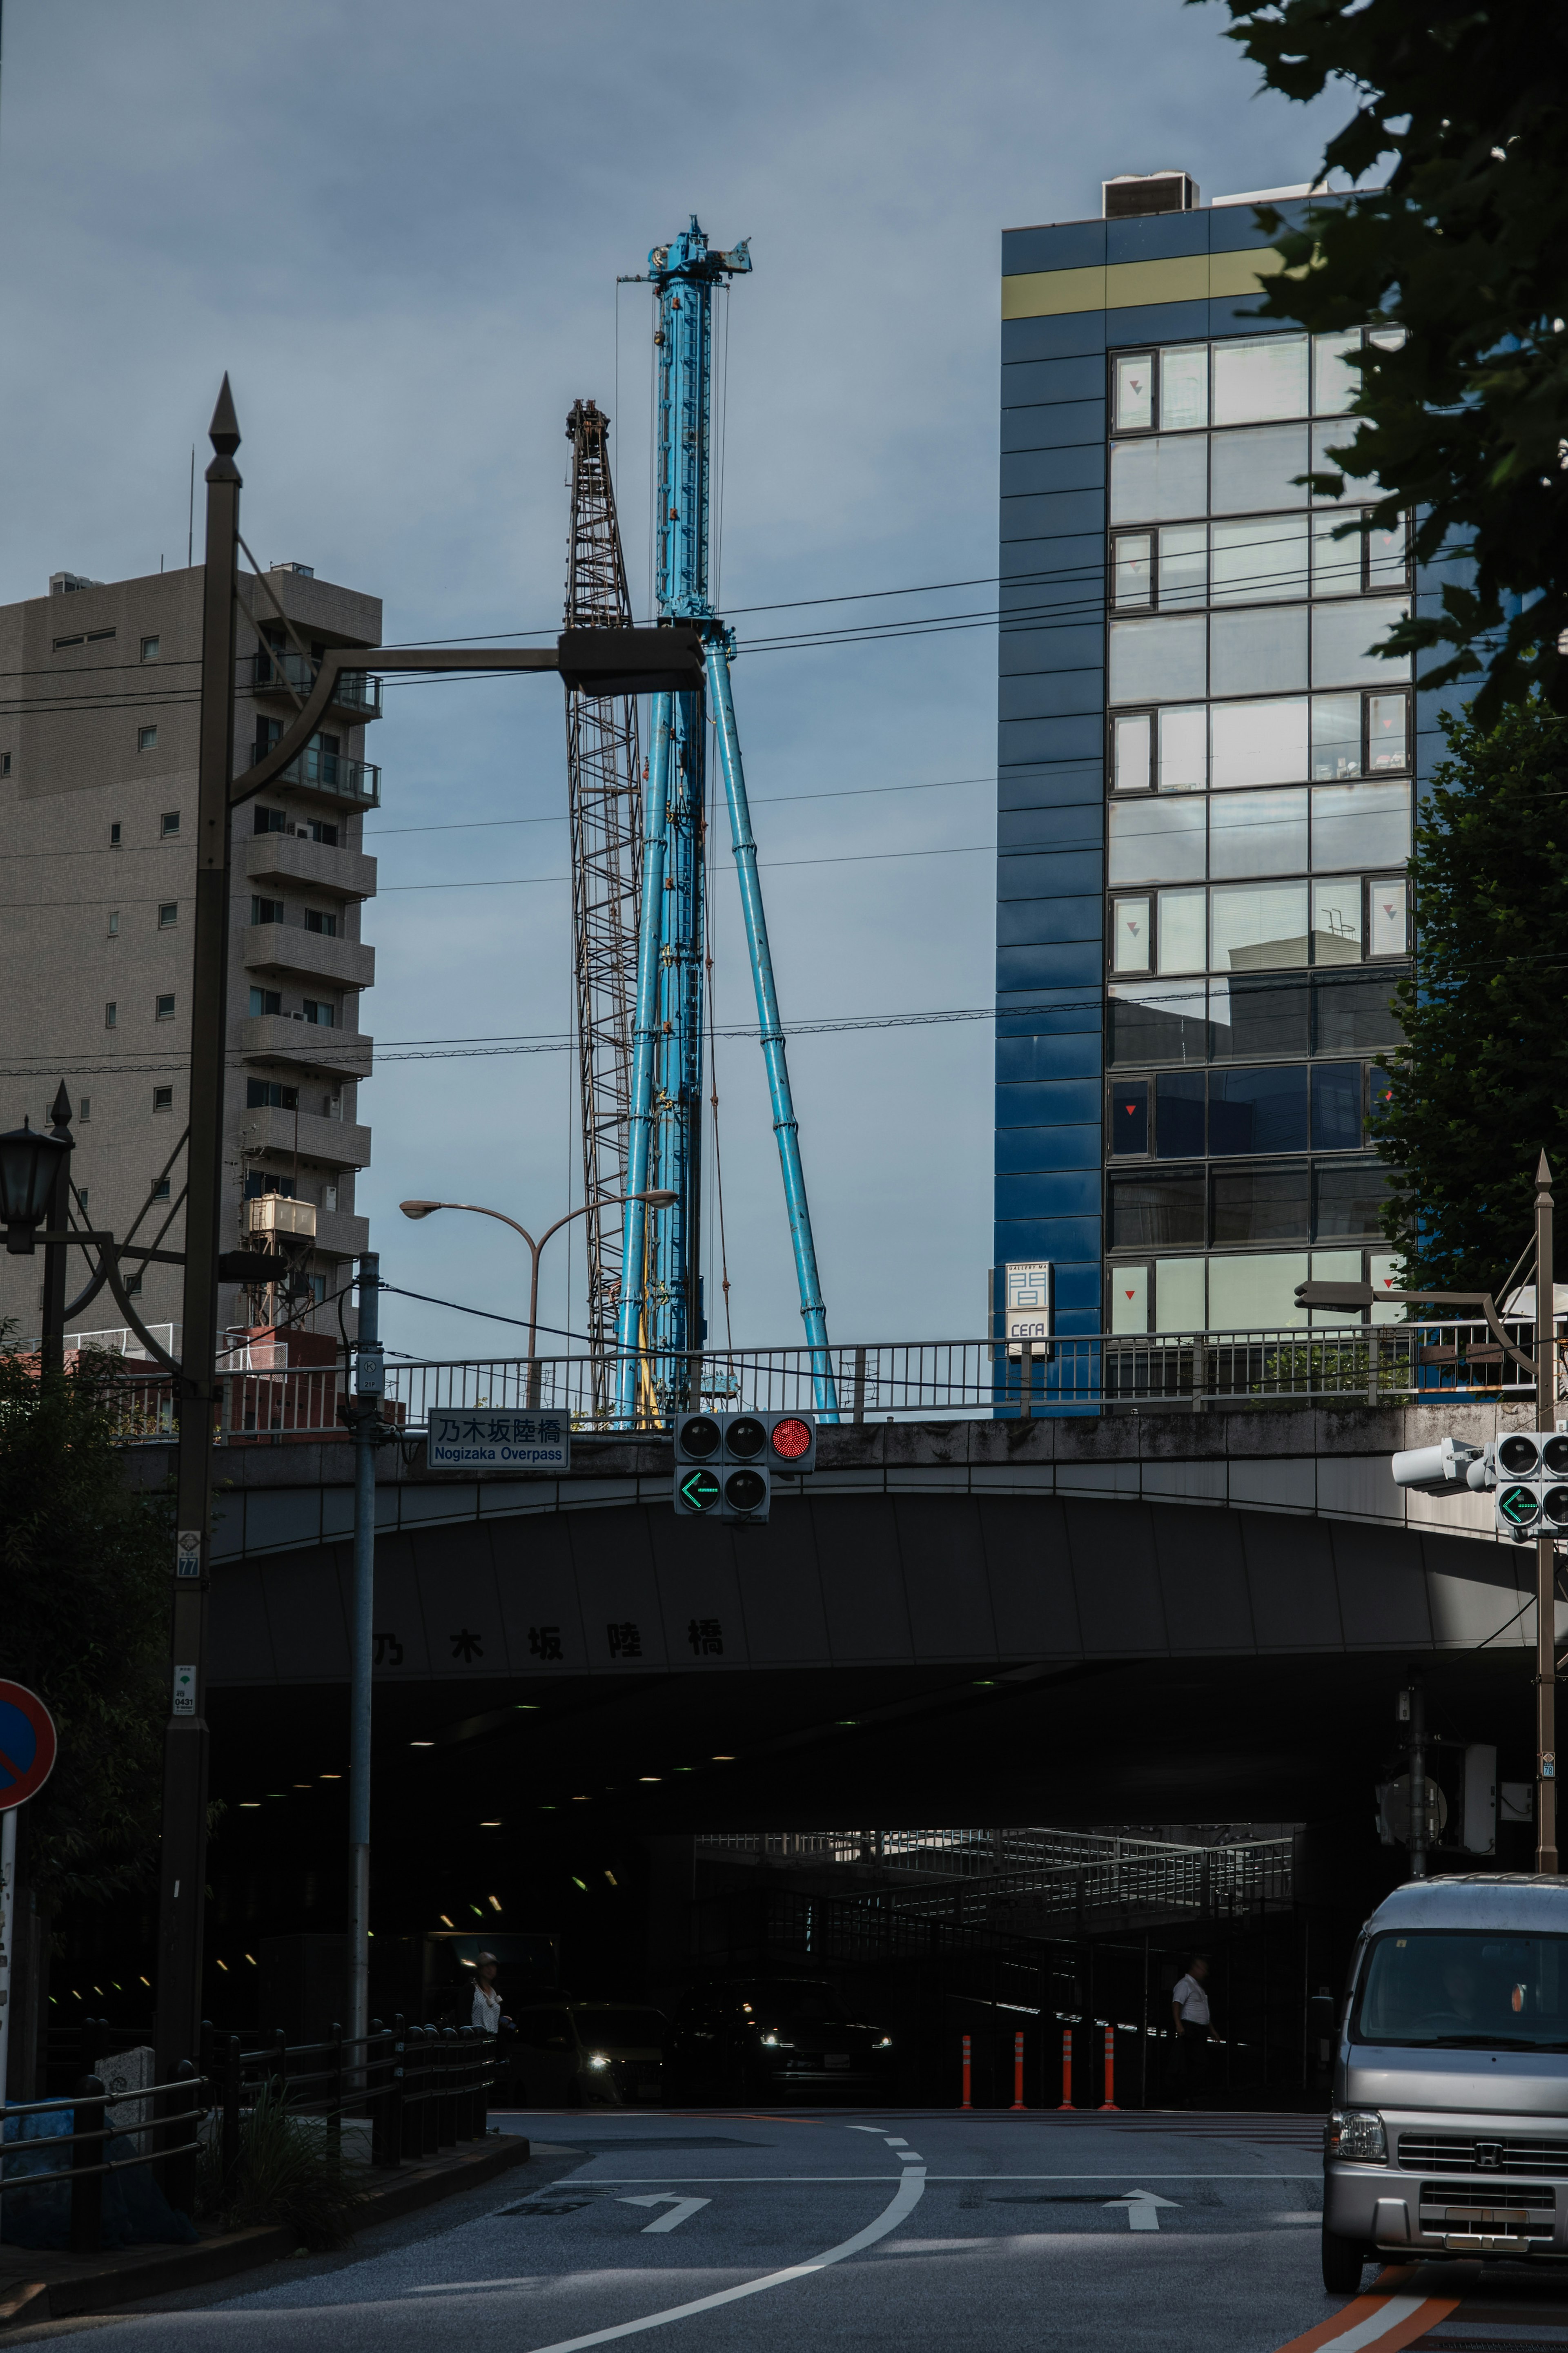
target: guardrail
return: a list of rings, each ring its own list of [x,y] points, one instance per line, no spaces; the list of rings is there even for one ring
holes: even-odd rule
[[[1026,1359],[998,1339],[842,1345],[828,1349],[843,1423],[1090,1413],[1136,1407],[1187,1411],[1436,1401],[1526,1400],[1533,1397],[1533,1378],[1498,1345],[1484,1324],[1428,1321],[1142,1335],[1097,1334],[1056,1337]],[[434,1411],[537,1410],[566,1418],[576,1433],[613,1435],[626,1426],[602,1402],[608,1389],[605,1359],[584,1356],[386,1362],[388,1417],[411,1433],[426,1429]],[[342,1368],[304,1366],[229,1371],[219,1363],[217,1434],[221,1443],[335,1436],[346,1385]],[[690,1392],[712,1409],[810,1410],[821,1359],[804,1346],[693,1352]],[[173,1433],[173,1384],[130,1365],[116,1392],[127,1440],[163,1439]],[[1531,1324],[1510,1318],[1509,1334],[1527,1353],[1534,1343]],[[670,1409],[666,1405],[638,1428],[668,1429]]]

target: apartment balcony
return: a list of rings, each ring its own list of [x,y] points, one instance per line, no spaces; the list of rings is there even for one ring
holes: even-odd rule
[[[359,942],[309,930],[301,923],[286,922],[246,925],[243,935],[243,955],[246,967],[258,973],[324,982],[340,988],[366,989],[374,984],[374,948]]]
[[[293,702],[295,698],[307,699],[315,683],[318,666],[293,650],[281,653],[264,649],[248,658],[248,681],[252,692]],[[353,723],[361,723],[382,715],[382,679],[369,672],[344,670],[339,676],[329,710],[341,713]]]
[[[245,873],[257,882],[290,882],[345,900],[363,900],[374,895],[376,885],[376,860],[343,847],[335,848],[314,841],[306,828],[297,832],[279,830],[248,836],[245,842]]]
[[[305,1111],[267,1106],[241,1113],[238,1140],[242,1151],[248,1153],[267,1152],[292,1159],[297,1147],[300,1159],[330,1167],[359,1169],[371,1164],[371,1132],[369,1127]]]
[[[330,749],[313,739],[272,781],[275,786],[286,785],[314,795],[334,806],[364,808],[379,807],[379,767]],[[258,741],[250,747],[251,762],[259,761],[270,747],[267,742]]]
[[[373,1038],[356,1031],[310,1023],[301,1014],[248,1017],[242,1025],[240,1049],[244,1060],[282,1063],[301,1071],[338,1081],[368,1078],[373,1066]]]
[[[317,1220],[316,1249],[319,1255],[342,1258],[358,1258],[369,1250],[370,1234],[368,1219],[343,1211],[320,1209]]]

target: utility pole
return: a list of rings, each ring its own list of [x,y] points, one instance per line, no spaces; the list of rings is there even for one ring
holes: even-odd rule
[[[241,437],[226,375],[208,432],[215,456],[207,470],[189,1083],[189,1115],[176,1493],[177,1543],[173,1585],[170,1712],[165,1733],[155,2031],[157,2064],[163,2081],[198,2049],[202,1980],[209,1736],[205,1712],[213,1437],[216,1403],[216,1309],[227,988],[230,846],[237,640],[235,581],[242,478],[233,459]]]
[[[1427,1875],[1427,1787],[1426,1770],[1426,1734],[1423,1688],[1418,1678],[1413,1676],[1408,1691],[1409,1729],[1408,1740],[1409,1877],[1421,1880]]]
[[[64,1327],[67,1284],[67,1243],[61,1240],[45,1242],[44,1252],[43,1305],[41,1322],[41,1373],[45,1382],[59,1382],[64,1374]],[[69,1128],[72,1108],[62,1080],[51,1108],[49,1134],[68,1148],[58,1156],[47,1212],[47,1231],[62,1236],[69,1226],[70,1151],[74,1142]]]
[[[379,1254],[368,1251],[358,1261],[358,1340],[353,1401],[350,1409],[355,1453],[351,1690],[349,1949],[349,2035],[353,2042],[367,2034],[369,2020],[370,1856],[376,1456],[381,1437],[384,1375],[378,1315]]]
[[[1555,1874],[1558,1869],[1555,1788],[1555,1605],[1556,1539],[1550,1531],[1539,1536],[1536,1544],[1537,1692],[1537,1873]],[[1535,1178],[1535,1272],[1536,1426],[1543,1433],[1555,1430],[1557,1408],[1553,1212],[1551,1167],[1542,1150]]]

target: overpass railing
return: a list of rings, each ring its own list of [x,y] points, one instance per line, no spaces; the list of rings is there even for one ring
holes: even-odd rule
[[[829,1351],[843,1423],[1094,1413],[1134,1408],[1204,1410],[1528,1398],[1532,1377],[1498,1345],[1484,1324],[1426,1321],[1130,1335],[1117,1333],[1068,1335],[1037,1344],[1029,1357],[994,1338],[835,1345]],[[533,1409],[567,1417],[575,1431],[612,1433],[623,1425],[603,1401],[610,1389],[604,1359],[580,1356],[386,1362],[387,1416],[409,1435],[425,1429],[433,1412]],[[217,1367],[219,1442],[272,1442],[336,1436],[346,1384],[340,1366],[237,1367],[228,1359]],[[690,1395],[715,1410],[810,1409],[820,1364],[804,1345],[707,1350],[690,1356]],[[174,1386],[168,1377],[130,1361],[113,1389],[122,1435],[128,1442],[168,1439],[174,1426]],[[1533,1327],[1509,1318],[1510,1336],[1528,1353]],[[653,1408],[640,1428],[668,1428],[672,1407]]]
[[[1105,1841],[1112,1851],[1038,1867],[957,1881],[949,1887],[889,1891],[860,1899],[869,1905],[962,1926],[1028,1926],[1114,1916],[1232,1918],[1270,1905],[1288,1904],[1292,1898],[1294,1842],[1289,1836],[1220,1846],[1191,1846],[1119,1839]]]

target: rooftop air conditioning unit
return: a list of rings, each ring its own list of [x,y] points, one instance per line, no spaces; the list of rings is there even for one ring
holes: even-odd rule
[[[1122,174],[1102,183],[1103,216],[1106,219],[1133,217],[1197,209],[1200,193],[1195,183],[1184,172],[1169,170],[1147,174]]]
[[[249,1200],[247,1204],[247,1229],[251,1236],[314,1240],[317,1229],[317,1205],[279,1194],[268,1194]]]

